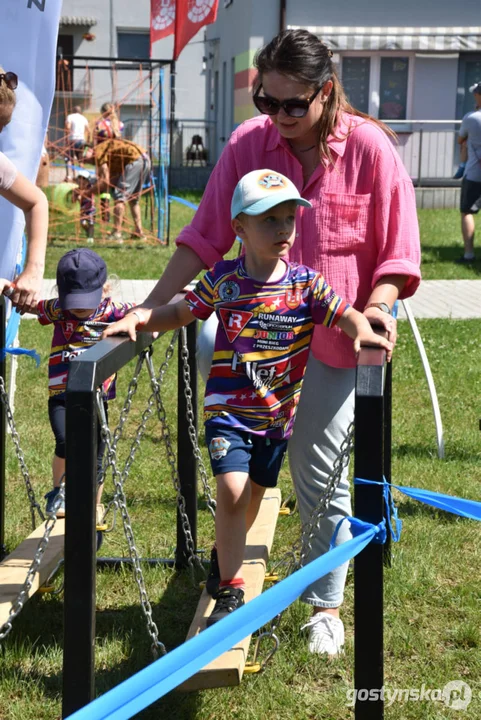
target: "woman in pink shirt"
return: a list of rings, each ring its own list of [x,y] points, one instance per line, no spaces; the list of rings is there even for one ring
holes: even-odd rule
[[[390,131],[378,121],[355,110],[348,103],[333,66],[331,51],[314,35],[304,30],[289,30],[281,33],[259,52],[254,63],[259,72],[253,100],[261,115],[243,123],[233,132],[211,176],[199,208],[191,224],[184,228],[177,239],[177,248],[160,280],[145,303],[146,308],[167,302],[204,268],[222,259],[235,241],[230,224],[229,200],[239,179],[253,169],[268,167],[287,175],[314,208],[300,208],[297,218],[297,239],[289,258],[320,270],[345,300],[364,313],[371,322],[384,326],[395,342],[396,324],[390,313],[396,299],[413,295],[420,281],[420,251],[414,187],[393,145]],[[324,327],[316,327],[294,432],[289,444],[289,458],[302,521],[306,521],[323,491],[354,413],[355,360],[351,343],[336,330],[328,335]],[[301,598],[313,607],[313,618],[308,622],[310,651],[335,655],[344,645],[344,628],[339,616],[347,570],[347,564],[315,582]],[[346,469],[312,544],[310,560],[327,551],[335,527],[341,518],[351,513],[350,492]],[[345,522],[337,540],[342,543],[351,535]]]

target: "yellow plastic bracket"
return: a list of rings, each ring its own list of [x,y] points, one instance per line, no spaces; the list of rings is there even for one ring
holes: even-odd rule
[[[38,588],[37,592],[41,594],[45,594],[53,592],[55,590],[55,586],[53,585],[44,585]]]
[[[259,673],[261,671],[262,667],[260,663],[256,662],[247,662],[245,665],[244,669],[244,673],[251,674]]]
[[[279,578],[279,575],[276,573],[266,573],[264,580],[266,582],[278,582]]]
[[[281,506],[279,510],[279,515],[282,516],[287,516],[291,514],[291,511],[289,507],[285,506]]]

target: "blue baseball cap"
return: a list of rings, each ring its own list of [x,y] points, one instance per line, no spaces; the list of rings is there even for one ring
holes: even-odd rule
[[[236,187],[233,196],[231,206],[231,218],[233,219],[241,213],[252,215],[259,215],[277,205],[293,199],[299,206],[312,207],[310,202],[301,197],[296,187],[287,177],[276,171],[265,169],[249,172],[241,178]]]
[[[107,269],[104,260],[95,252],[86,248],[70,250],[59,261],[57,269],[57,283],[61,308],[66,310],[73,309],[82,309],[97,308],[102,299],[103,287],[107,279]]]

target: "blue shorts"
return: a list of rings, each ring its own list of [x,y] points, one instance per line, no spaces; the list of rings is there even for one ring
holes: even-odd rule
[[[230,472],[243,472],[248,473],[253,482],[263,487],[275,487],[287,448],[287,440],[266,438],[246,431],[226,427],[206,425],[205,430],[206,441],[214,475],[224,474]]]

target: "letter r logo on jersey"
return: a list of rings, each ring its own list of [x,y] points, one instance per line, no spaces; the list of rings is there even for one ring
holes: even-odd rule
[[[233,310],[226,308],[219,308],[219,312],[222,323],[228,339],[230,343],[233,343],[234,341],[245,327],[253,316],[252,312],[237,310]]]

